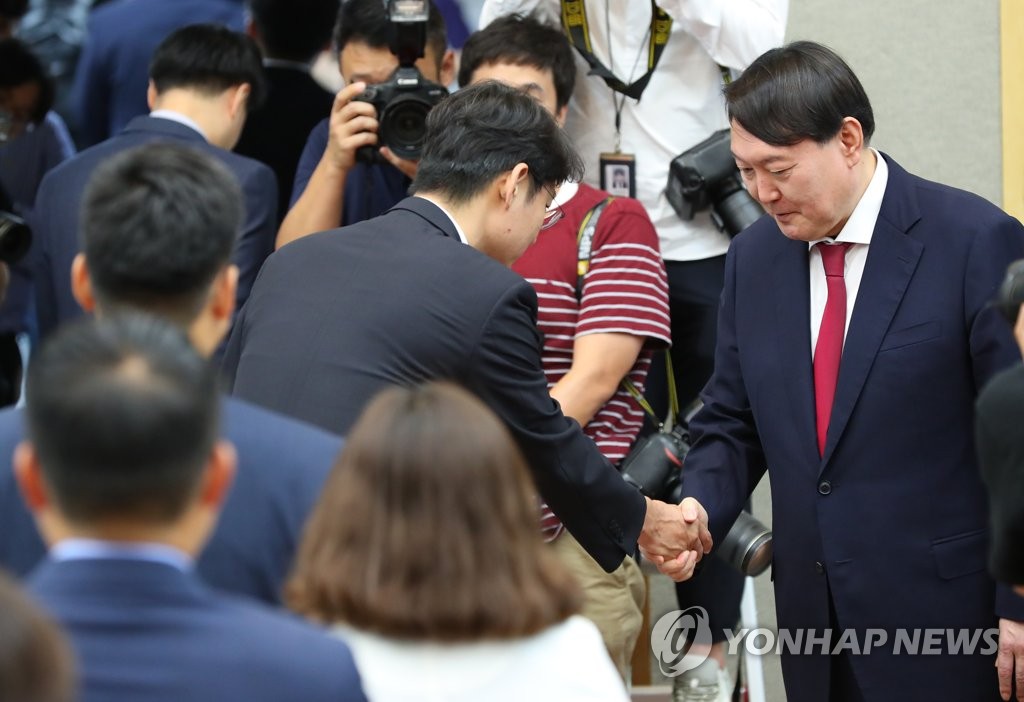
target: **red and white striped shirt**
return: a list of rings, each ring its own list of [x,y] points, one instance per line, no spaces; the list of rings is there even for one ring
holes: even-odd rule
[[[639,201],[617,197],[602,212],[592,241],[590,267],[583,279],[582,299],[576,299],[578,238],[579,225],[590,209],[607,197],[607,193],[580,183],[575,194],[561,205],[564,215],[552,228],[540,232],[536,242],[512,267],[532,284],[538,294],[538,326],[544,338],[542,361],[549,387],[554,386],[572,367],[574,341],[581,336],[597,333],[623,333],[646,337],[646,343],[628,376],[642,392],[654,351],[671,344],[667,279],[655,229]],[[609,460],[615,465],[628,453],[644,422],[643,410],[622,386],[583,428]],[[543,524],[545,535],[552,541],[561,531],[561,524],[545,505]]]

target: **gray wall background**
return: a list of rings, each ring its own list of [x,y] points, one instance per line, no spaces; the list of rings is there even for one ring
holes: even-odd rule
[[[859,76],[872,102],[877,123],[872,145],[894,157],[902,166],[919,175],[973,191],[998,204],[1002,204],[999,0],[791,0],[786,40],[810,39],[824,43],[840,53]]]

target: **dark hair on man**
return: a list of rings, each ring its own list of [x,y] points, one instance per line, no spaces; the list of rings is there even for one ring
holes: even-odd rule
[[[531,197],[542,186],[580,179],[583,173],[583,164],[571,141],[558,126],[552,115],[534,99],[517,89],[495,81],[487,81],[459,90],[433,108],[427,118],[423,152],[412,188],[414,192],[441,192],[454,203],[466,202],[485,188],[498,176],[522,162],[529,167]]]
[[[536,493],[523,458],[504,424],[476,397],[451,383],[433,382],[418,387],[386,389],[372,401],[353,428],[306,527],[285,596],[292,609],[321,622],[344,622],[361,629],[403,639],[458,642],[531,636],[579,611],[580,595],[569,574],[540,539]]]
[[[334,29],[333,40],[336,51],[340,53],[350,41],[362,42],[372,48],[389,48],[392,36],[392,29],[386,3],[382,0],[342,0]],[[431,0],[429,16],[426,33],[426,46],[432,50],[439,71],[445,53],[448,47],[446,28],[443,15]]]
[[[300,62],[310,62],[326,47],[332,36],[332,27],[339,9],[340,0],[248,0],[250,14],[267,57]]]
[[[29,0],[0,0],[0,18],[7,19],[17,20],[23,17],[28,12],[29,4]]]
[[[199,356],[181,330],[154,316],[118,315],[105,318],[84,318],[61,329],[48,339],[29,366],[26,394],[28,435],[37,453],[44,476],[59,511],[66,519],[85,525],[110,517],[168,523],[180,516],[194,494],[219,431],[219,400],[214,367]]]
[[[149,74],[158,94],[174,88],[186,88],[210,95],[216,95],[241,84],[250,84],[250,91],[247,106],[250,111],[262,104],[265,94],[261,55],[257,46],[251,38],[222,26],[211,24],[196,24],[180,28],[167,37],[155,50],[150,63]]]
[[[46,71],[42,63],[26,44],[16,39],[9,38],[0,40],[0,89],[7,89],[33,83],[39,86],[39,96],[30,117],[32,122],[36,124],[41,122],[54,103],[55,94],[53,81]]]
[[[242,194],[234,177],[215,158],[186,146],[164,143],[152,143],[123,152],[101,165],[92,175],[84,193],[80,221],[82,242],[95,298],[104,309],[139,308],[165,316],[184,327],[189,325],[205,304],[214,277],[228,265],[242,220]]]
[[[559,110],[569,103],[574,88],[576,72],[572,48],[564,34],[557,29],[544,24],[533,18],[514,14],[500,17],[485,28],[470,35],[461,52],[458,81],[461,86],[468,86],[472,81],[473,74],[481,67],[496,64],[507,64],[530,67],[551,72],[556,92],[556,106]]]
[[[70,645],[56,623],[22,592],[14,581],[0,571],[0,685],[0,699],[21,702],[71,702],[74,698],[74,659]]]
[[[734,81],[724,88],[729,116],[751,134],[766,143],[776,146],[788,146],[810,138],[821,145],[837,135],[845,117],[852,117],[860,121],[866,143],[871,139],[875,125],[871,105],[863,86],[847,63],[836,53],[823,45],[808,41],[798,41],[762,54]]]

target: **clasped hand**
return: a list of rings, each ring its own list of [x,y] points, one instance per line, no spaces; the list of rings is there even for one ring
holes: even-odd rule
[[[638,544],[642,555],[657,567],[659,571],[679,582],[689,579],[702,556],[711,550],[713,543],[708,527],[708,516],[706,510],[694,498],[686,498],[678,505],[647,499],[647,512]]]

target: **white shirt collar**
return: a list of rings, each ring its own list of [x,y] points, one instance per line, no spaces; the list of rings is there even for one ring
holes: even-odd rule
[[[208,137],[196,122],[183,114],[167,109],[159,109],[151,112],[149,116],[173,121],[188,127],[199,133],[206,141],[209,141]]]
[[[868,245],[871,241],[872,236],[885,193],[888,175],[888,168],[884,158],[876,149],[870,148],[875,157],[876,163],[874,172],[868,186],[843,228],[834,239],[828,238],[808,243],[809,248],[820,242],[842,242]]]
[[[416,196],[420,197],[432,203],[445,214],[452,223],[456,231],[458,237],[461,242],[468,245],[469,243],[464,232],[458,223],[448,210],[435,200],[431,198],[421,195]]]
[[[552,203],[552,207],[559,206],[563,206],[577,194],[579,187],[578,183],[571,181],[566,181],[560,187]]]
[[[81,538],[67,538],[53,545],[49,551],[50,558],[55,561],[107,559],[139,560],[166,564],[186,572],[192,568],[193,560],[188,554],[174,547],[165,544],[145,542],[118,542]]]

